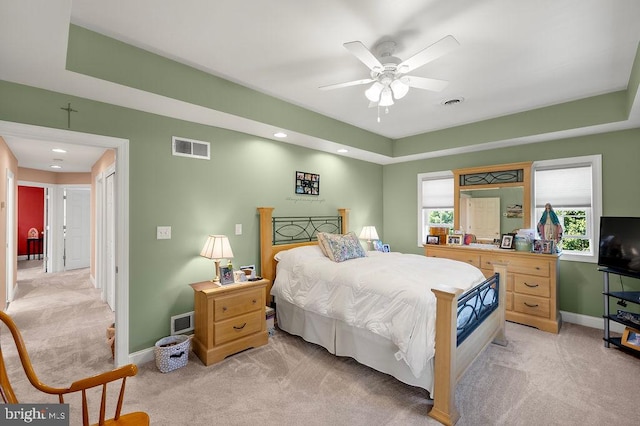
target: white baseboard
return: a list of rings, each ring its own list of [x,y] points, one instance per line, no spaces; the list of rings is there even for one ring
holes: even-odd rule
[[[593,328],[604,330],[604,319],[601,317],[595,317],[569,312],[561,311],[562,319],[564,322],[568,322]],[[618,333],[623,333],[625,326],[619,323],[611,321],[610,324],[610,331]]]
[[[147,348],[129,355],[129,362],[138,365],[146,363],[151,361],[155,361],[155,352],[154,347],[150,347],[152,348]]]

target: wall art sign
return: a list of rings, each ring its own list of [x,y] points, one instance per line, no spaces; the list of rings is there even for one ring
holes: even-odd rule
[[[305,195],[319,195],[320,182],[320,178],[319,174],[310,173],[308,172],[296,171],[295,180],[295,193]]]

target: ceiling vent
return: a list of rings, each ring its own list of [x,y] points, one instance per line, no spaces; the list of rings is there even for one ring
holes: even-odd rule
[[[174,136],[172,139],[172,154],[175,156],[180,156],[194,158],[205,159],[210,160],[210,143]]]

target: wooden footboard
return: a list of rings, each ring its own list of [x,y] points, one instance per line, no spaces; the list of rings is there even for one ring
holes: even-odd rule
[[[433,408],[429,411],[429,416],[446,425],[454,425],[460,417],[455,402],[455,390],[457,383],[466,369],[491,341],[506,346],[505,330],[506,264],[494,264],[494,271],[499,274],[498,296],[499,300],[498,309],[488,316],[462,344],[457,345],[457,305],[458,297],[462,294],[461,290],[443,287],[438,289],[432,289],[437,300],[436,335],[436,352],[434,366],[434,391],[432,397],[434,401]]]

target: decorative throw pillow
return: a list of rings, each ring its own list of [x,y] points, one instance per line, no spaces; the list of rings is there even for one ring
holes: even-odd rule
[[[328,244],[325,237],[326,232],[319,232],[315,235],[317,236],[318,244],[323,254],[331,259],[329,252]]]
[[[327,254],[330,259],[336,262],[342,262],[346,260],[363,257],[366,257],[366,253],[363,248],[358,238],[354,232],[349,232],[349,233],[342,235],[324,233],[323,237],[327,244],[326,243]]]

